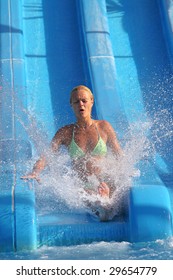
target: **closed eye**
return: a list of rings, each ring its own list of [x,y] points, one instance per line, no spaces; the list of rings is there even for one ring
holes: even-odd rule
[[[73,101],[73,104],[77,104],[81,101],[84,103],[87,103],[89,101],[86,99],[81,99],[81,100],[77,100]]]

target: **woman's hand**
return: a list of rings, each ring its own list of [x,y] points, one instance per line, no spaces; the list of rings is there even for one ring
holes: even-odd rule
[[[38,174],[34,172],[32,173],[30,173],[26,175],[21,177],[21,179],[26,180],[32,180],[32,179],[37,181],[39,184],[41,181],[39,177],[39,174]]]
[[[105,182],[101,182],[98,188],[98,192],[101,197],[104,197],[107,198],[105,197],[109,198],[110,196],[110,189],[106,183]]]

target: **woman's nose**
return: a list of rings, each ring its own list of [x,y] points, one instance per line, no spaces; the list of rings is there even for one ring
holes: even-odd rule
[[[84,103],[81,99],[79,102],[80,105],[83,105]]]

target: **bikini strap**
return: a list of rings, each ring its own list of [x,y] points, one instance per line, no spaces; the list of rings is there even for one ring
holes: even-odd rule
[[[100,134],[98,128],[96,124],[94,124],[97,132],[98,134],[98,139],[100,139]]]
[[[72,137],[73,140],[74,138],[74,133],[75,123],[73,126]]]

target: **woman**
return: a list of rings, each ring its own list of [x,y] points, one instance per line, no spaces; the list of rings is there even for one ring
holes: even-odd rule
[[[69,154],[72,160],[72,165],[79,177],[85,184],[87,192],[91,192],[89,184],[89,178],[94,174],[98,180],[98,194],[102,197],[110,197],[110,186],[105,180],[104,176],[100,167],[100,161],[107,155],[107,147],[110,147],[114,155],[119,156],[121,153],[121,149],[116,137],[116,135],[111,125],[106,120],[93,120],[91,117],[91,113],[94,100],[93,95],[89,88],[82,85],[76,87],[71,91],[70,102],[76,117],[76,123],[65,126],[58,130],[52,140],[51,144],[51,148],[53,152],[57,151],[61,145],[65,145],[68,148]],[[35,179],[40,182],[39,174],[44,169],[47,164],[44,154],[35,164],[31,173],[21,178],[24,179]]]

